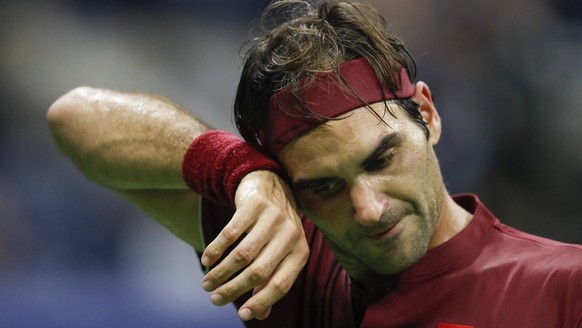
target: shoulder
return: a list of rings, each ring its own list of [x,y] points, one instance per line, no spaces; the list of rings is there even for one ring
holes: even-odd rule
[[[531,257],[536,258],[545,264],[560,264],[577,268],[582,268],[582,245],[566,243],[527,233],[498,222],[494,224],[494,228],[506,244],[507,247],[511,247],[516,255],[520,255],[520,257],[529,258]]]
[[[489,260],[494,261],[507,262],[515,264],[527,264],[527,266],[536,267],[561,268],[578,272],[582,269],[582,245],[571,244],[558,241],[531,234],[514,228],[504,224],[481,203],[476,196],[472,195],[460,198],[471,205],[474,215],[474,220],[481,222],[481,224],[487,231],[482,250],[485,254],[490,256]]]
[[[499,290],[513,303],[527,300],[530,307],[545,311],[546,316],[558,318],[562,320],[573,320],[582,316],[582,245],[569,244],[529,234],[499,223],[494,224],[494,228],[478,260],[480,269],[479,274],[481,279],[489,282],[488,286],[504,286]]]
[[[582,245],[570,244],[557,241],[526,233],[500,223],[496,223],[490,241],[484,250],[488,255],[490,263],[496,263],[508,272],[516,277],[520,277],[525,282],[529,281],[530,285],[537,284],[541,288],[557,291],[563,291],[565,295],[576,295],[577,299],[582,300]]]

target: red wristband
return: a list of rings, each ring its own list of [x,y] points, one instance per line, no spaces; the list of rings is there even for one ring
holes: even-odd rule
[[[202,196],[214,202],[234,205],[234,197],[239,183],[248,173],[259,170],[270,170],[282,177],[286,176],[280,164],[265,154],[252,147],[236,136],[226,131],[212,130],[197,137],[190,145],[183,159],[183,177],[187,185]]]

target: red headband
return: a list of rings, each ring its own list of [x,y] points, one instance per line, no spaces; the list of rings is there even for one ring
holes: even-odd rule
[[[334,73],[319,74],[316,81],[306,89],[301,91],[300,95],[306,107],[321,118],[320,120],[306,117],[305,111],[301,109],[297,98],[292,92],[289,86],[273,94],[270,99],[268,121],[270,128],[270,135],[260,135],[260,139],[266,149],[276,154],[287,144],[296,138],[331,118],[337,117],[354,109],[385,100],[402,99],[413,97],[415,89],[406,72],[405,68],[401,68],[400,75],[401,88],[395,92],[385,87],[380,88],[377,78],[372,68],[364,57],[342,63],[339,67],[340,79],[345,83],[340,83]]]

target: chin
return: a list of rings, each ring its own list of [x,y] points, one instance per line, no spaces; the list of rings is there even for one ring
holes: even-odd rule
[[[381,266],[380,268],[376,268],[375,272],[379,275],[386,276],[397,274],[403,271],[404,271],[415,263],[416,263],[416,261],[413,261],[409,262],[402,262],[391,264],[387,266]]]
[[[375,265],[371,267],[373,271],[380,275],[386,276],[399,273],[407,269],[422,259],[428,250],[428,243],[424,244],[415,243],[406,250],[400,250],[395,252],[399,256],[380,259],[375,260]]]

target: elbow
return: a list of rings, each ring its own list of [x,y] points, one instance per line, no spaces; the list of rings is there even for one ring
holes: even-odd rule
[[[56,100],[49,108],[46,115],[48,123],[54,142],[62,154],[66,157],[90,180],[102,185],[108,186],[112,183],[107,178],[107,169],[103,167],[104,155],[98,149],[103,141],[101,117],[97,114],[99,106],[99,99],[103,97],[104,90],[88,87],[78,87],[66,93]]]
[[[49,108],[47,112],[47,119],[50,130],[55,143],[61,152],[79,166],[79,135],[82,123],[83,112],[88,98],[94,89],[87,87],[78,87],[68,92],[56,100]]]
[[[53,132],[57,131],[69,122],[77,113],[81,103],[91,92],[92,88],[88,87],[78,87],[68,92],[56,100],[49,108],[47,112],[47,119],[50,127]]]

